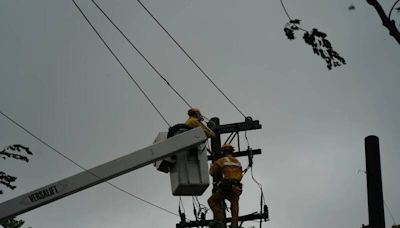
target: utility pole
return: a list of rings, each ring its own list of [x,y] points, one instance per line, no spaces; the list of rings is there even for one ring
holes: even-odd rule
[[[370,225],[366,227],[375,228],[385,228],[384,206],[382,186],[381,163],[380,159],[379,140],[377,136],[371,135],[365,138],[365,144],[366,166],[367,183],[368,199],[368,204],[369,224]]]
[[[215,134],[215,138],[211,138],[211,151],[212,153],[211,158],[212,162],[213,162],[218,159],[222,155],[221,146],[221,135],[218,131],[214,131],[219,128],[220,128],[220,121],[218,117],[214,117],[209,120],[214,123],[214,128],[213,130]],[[217,187],[216,184],[220,181],[221,181],[223,177],[221,173],[219,176],[213,176],[212,179],[212,192],[216,191]],[[226,218],[226,214],[225,201],[224,201],[222,202],[221,203],[221,208],[223,208],[224,216],[224,218]]]
[[[213,130],[215,134],[215,138],[211,138],[211,146],[212,156],[211,154],[212,161],[214,161],[218,159],[218,157],[220,157],[222,152],[221,151],[221,133],[215,130],[220,128],[220,122],[219,118],[215,117],[212,118],[209,120],[215,124],[215,125]],[[214,180],[213,181],[214,183]]]

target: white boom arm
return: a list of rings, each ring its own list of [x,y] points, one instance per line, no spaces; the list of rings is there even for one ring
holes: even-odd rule
[[[154,144],[150,146],[111,161],[64,179],[35,190],[7,201],[0,204],[0,220],[12,218],[18,215],[67,196],[78,192],[111,179],[150,164],[156,161],[170,156],[176,153],[190,148],[195,147],[204,142],[207,138],[203,130],[199,128],[196,128],[175,136],[159,143]]]

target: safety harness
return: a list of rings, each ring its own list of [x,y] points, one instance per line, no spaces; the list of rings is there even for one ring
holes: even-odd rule
[[[232,191],[232,187],[235,186],[240,187],[238,188],[242,189],[242,183],[238,180],[236,180],[223,178],[218,182],[217,181],[216,187],[222,191],[226,193],[231,193]],[[221,167],[222,169],[227,166],[231,166],[242,167],[240,163],[232,161],[226,157],[225,157],[221,159],[224,159],[223,166]]]

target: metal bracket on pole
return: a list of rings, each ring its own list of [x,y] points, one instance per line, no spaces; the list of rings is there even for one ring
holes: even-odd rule
[[[221,125],[217,125],[216,128],[213,129],[213,131],[220,134],[224,134],[228,133],[244,131],[260,129],[262,128],[258,120],[246,120],[248,121],[235,123]]]
[[[244,151],[239,151],[234,153],[234,157],[239,157],[248,156],[250,155],[248,150]],[[261,149],[252,149],[251,154],[252,155],[258,155],[262,154],[262,153]],[[213,156],[211,155],[209,155],[207,159],[212,161]]]
[[[259,220],[269,221],[269,218],[268,211],[265,211],[261,214],[255,211],[254,213],[242,216],[239,216],[239,221],[242,222],[248,221]],[[208,226],[208,224],[215,220],[200,220],[198,221],[188,221],[190,222],[181,221],[180,223],[176,224],[176,228],[180,228],[197,227],[201,227]],[[226,220],[227,222],[231,222],[231,218],[227,218]]]

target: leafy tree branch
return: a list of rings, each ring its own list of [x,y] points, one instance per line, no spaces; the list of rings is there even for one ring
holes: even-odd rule
[[[12,190],[13,190],[17,187],[14,185],[12,185],[12,182],[16,182],[15,181],[17,178],[13,176],[8,175],[4,172],[0,171],[0,184],[3,185]],[[3,194],[3,192],[4,191],[0,190],[0,194]]]
[[[300,27],[301,20],[297,19],[292,19],[288,13],[284,4],[282,0],[280,0],[282,6],[289,21],[285,26],[284,31],[286,36],[289,40],[293,40],[296,38],[295,33],[299,31],[303,33],[303,39],[305,43],[311,46],[313,50],[313,53],[319,56],[325,60],[327,68],[330,70],[334,67],[337,67],[346,64],[345,59],[338,54],[332,47],[331,42],[327,39],[327,35],[315,28],[309,31]]]
[[[19,144],[13,144],[15,145],[8,146],[2,150],[0,152],[0,158],[6,159],[10,158],[27,162],[29,162],[29,160],[28,156],[33,154],[28,147],[23,146]],[[15,182],[17,178],[14,176],[9,175],[2,171],[0,171],[0,186],[2,185],[9,189],[13,190],[17,187],[12,183]],[[12,218],[13,219],[9,219],[0,221],[0,226],[4,228],[18,228],[22,226],[25,222],[25,221]],[[4,193],[3,192],[0,188],[0,195]]]
[[[0,157],[4,159],[11,158],[28,162],[29,160],[27,156],[19,154],[17,153],[24,152],[29,155],[32,155],[32,153],[28,147],[25,147],[19,144],[15,144],[10,146],[9,146],[4,149],[1,151],[0,152]]]
[[[18,228],[22,226],[25,222],[26,221],[13,219],[7,219],[9,220],[0,221],[0,225],[4,227],[2,228]]]

